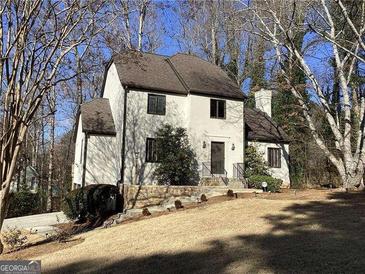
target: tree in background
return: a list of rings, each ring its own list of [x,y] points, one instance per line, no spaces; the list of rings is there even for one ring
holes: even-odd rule
[[[358,5],[359,15],[356,21],[350,15],[347,8],[349,3],[356,4],[355,1],[347,1],[346,6],[341,0],[337,0],[335,4],[340,12],[340,17],[330,6],[329,2],[324,0],[320,2],[314,1],[281,1],[279,6],[277,1],[264,1],[262,5],[250,9],[252,13],[253,27],[252,32],[262,37],[271,43],[280,72],[300,107],[308,128],[317,145],[336,168],[346,189],[360,185],[364,174],[365,150],[364,144],[365,128],[365,98],[362,89],[355,89],[351,87],[351,81],[358,66],[362,67],[365,61],[361,53],[365,52],[365,45],[363,39],[365,31],[364,8],[364,0]],[[320,72],[315,70],[295,41],[297,33],[305,31],[308,27],[314,40],[321,39],[321,46],[331,48],[327,57],[335,62],[336,73],[331,76],[339,83],[340,91],[340,107],[333,112],[331,108],[331,102],[326,95],[326,89],[321,85]],[[307,87],[311,92],[311,101],[309,102],[290,76],[290,69],[287,61],[297,69],[301,70],[307,79]],[[330,129],[331,138],[334,142],[335,151],[330,148],[324,136],[320,135],[320,129],[316,123],[314,113],[318,111],[322,113],[326,123]],[[302,16],[305,16],[305,23],[297,23],[296,17],[304,11],[308,11]],[[343,34],[349,32],[353,34],[347,39],[343,39]],[[338,27],[335,22],[340,20],[344,23]],[[300,5],[306,5],[305,9],[301,9]]]
[[[196,155],[190,145],[186,131],[186,129],[179,127],[174,127],[168,124],[166,124],[156,132],[157,140],[157,150],[158,166],[154,173],[159,183],[159,184],[176,185],[195,185],[199,182],[198,163],[196,159]]]
[[[74,77],[72,74],[59,73],[67,70],[67,65],[64,61],[74,48],[83,46],[96,30],[97,15],[103,5],[96,1],[45,1],[10,1],[0,3],[0,35],[1,59],[0,64],[1,90],[1,115],[2,119],[0,145],[1,149],[0,158],[1,191],[0,196],[0,229],[6,216],[9,200],[9,192],[16,168],[18,158],[29,129],[49,92],[60,83]],[[73,36],[75,29],[79,30],[77,36]],[[0,247],[0,254],[4,250],[1,242]],[[82,28],[75,28],[81,24]]]
[[[182,0],[173,5],[172,9],[177,18],[178,24],[178,28],[168,31],[168,35],[177,42],[179,46],[179,50],[190,54],[194,54],[224,69],[231,78],[240,86],[241,86],[248,77],[250,57],[251,42],[250,44],[251,35],[246,30],[245,25],[249,22],[245,16],[247,14],[239,1],[207,0],[198,1]]]
[[[102,36],[101,42],[113,53],[118,53],[126,49],[129,49],[146,52],[155,52],[162,44],[163,29],[161,12],[168,3],[160,2],[149,0],[116,0],[110,2],[108,7],[112,20],[106,20],[111,23],[105,26]]]

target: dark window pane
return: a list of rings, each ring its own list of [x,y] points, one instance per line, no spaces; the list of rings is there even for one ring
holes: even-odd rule
[[[216,118],[217,116],[217,100],[211,99],[210,102],[210,115],[212,118]]]
[[[211,99],[210,104],[210,117],[213,118],[219,118],[224,119],[225,117],[225,105],[226,101],[222,100]]]
[[[280,168],[281,166],[281,150],[277,148],[268,148],[268,165],[269,167]]]
[[[160,95],[149,94],[148,97],[148,107],[147,112],[148,114],[152,114],[165,115],[166,109],[166,96]]]
[[[221,118],[225,118],[225,101],[218,101],[218,117]]]
[[[165,114],[166,97],[164,96],[158,96],[157,99],[157,109],[156,113],[159,114]]]
[[[147,138],[146,143],[146,162],[157,162],[158,160],[157,148],[157,144],[156,139],[151,138]]]

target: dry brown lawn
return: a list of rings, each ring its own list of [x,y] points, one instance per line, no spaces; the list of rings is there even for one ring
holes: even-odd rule
[[[36,257],[42,260],[42,270],[51,273],[233,273],[360,273],[365,270],[365,196],[361,193],[346,194],[337,192],[315,191],[294,192],[290,191],[282,194],[244,195],[237,199],[210,204],[156,217],[152,217],[111,228],[95,230],[81,235],[85,241],[62,250]]]

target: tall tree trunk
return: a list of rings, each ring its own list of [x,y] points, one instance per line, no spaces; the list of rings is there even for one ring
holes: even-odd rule
[[[147,11],[147,8],[149,4],[149,0],[142,0],[141,4],[140,2],[139,14],[139,18],[138,35],[138,43],[137,50],[140,51],[142,50],[143,39],[143,35],[145,19]]]
[[[218,2],[214,1],[213,0],[210,4],[210,8],[211,26],[210,33],[211,31],[211,44],[212,54],[211,59],[212,57],[212,63],[216,65],[219,65],[219,61],[218,42],[217,31],[218,33]]]
[[[132,49],[131,33],[130,26],[130,22],[129,17],[130,13],[129,8],[129,1],[127,0],[125,0],[121,2],[123,10],[123,16],[125,25],[126,33],[127,45],[128,49]]]
[[[50,94],[50,111],[51,113],[49,117],[50,134],[49,161],[48,179],[47,200],[47,211],[52,211],[53,209],[53,202],[52,195],[53,197],[54,175],[54,156],[55,134],[55,108],[56,98],[55,91],[54,88]]]
[[[45,165],[45,125],[44,120],[43,118],[45,113],[44,108],[44,104],[41,104],[41,111],[40,128],[40,149],[41,157],[40,155],[39,174],[39,189],[41,193],[40,198],[41,196],[41,202],[40,200],[42,211],[46,209],[46,198],[45,200],[46,191],[44,179]]]

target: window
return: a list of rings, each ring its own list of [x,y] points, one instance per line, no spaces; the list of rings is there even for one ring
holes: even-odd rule
[[[150,114],[165,115],[166,109],[166,96],[160,95],[148,94],[148,106],[147,113]]]
[[[146,162],[156,162],[158,161],[157,148],[157,144],[156,139],[152,138],[147,138],[146,143]]]
[[[268,166],[271,167],[276,168],[280,168],[281,166],[281,150],[278,148],[268,148]]]
[[[225,109],[226,101],[222,100],[211,99],[210,104],[210,117],[212,118],[225,119]]]

